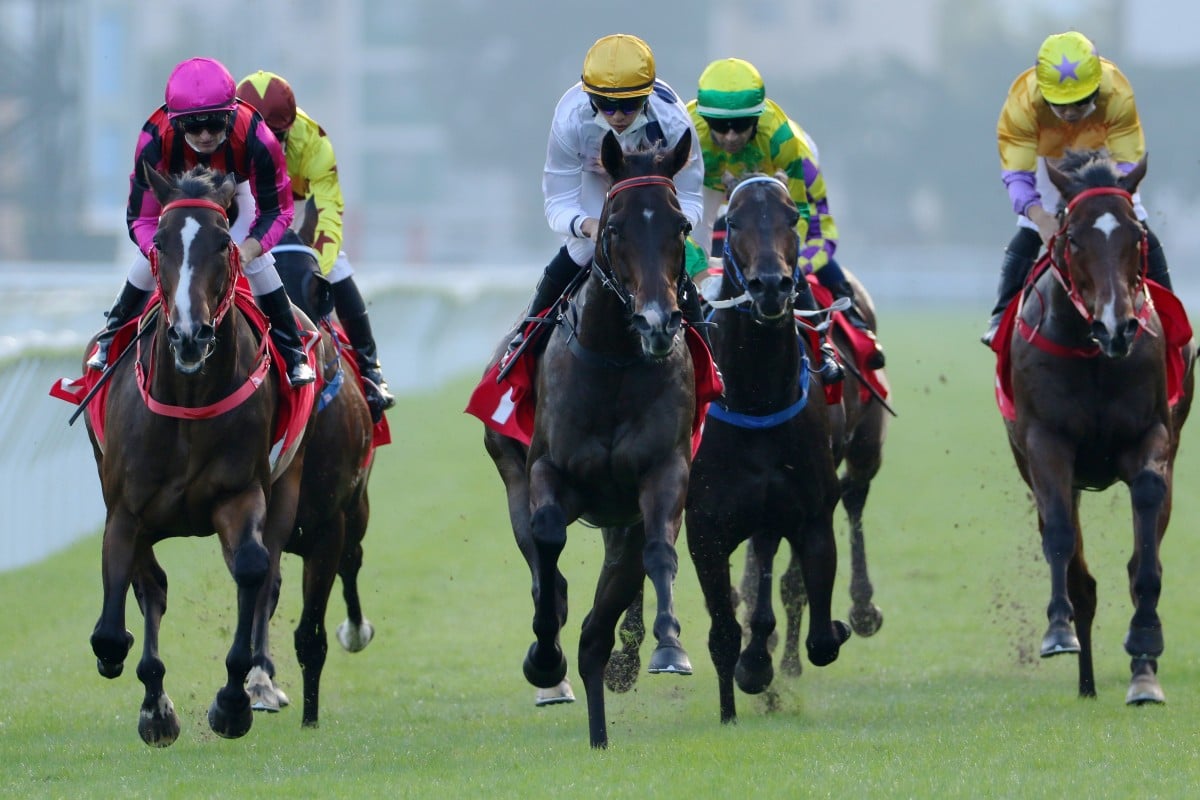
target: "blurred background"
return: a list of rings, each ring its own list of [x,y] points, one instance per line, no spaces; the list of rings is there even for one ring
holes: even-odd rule
[[[476,369],[528,296],[537,274],[559,245],[543,218],[540,182],[550,115],[561,93],[578,79],[585,51],[601,35],[625,31],[645,38],[655,52],[659,75],[689,100],[703,66],[716,57],[741,56],[757,64],[771,96],[816,139],[840,236],[839,259],[862,277],[880,305],[883,336],[888,316],[942,304],[978,316],[981,330],[993,300],[1001,253],[1016,223],[999,175],[994,125],[1012,79],[1033,63],[1039,43],[1051,32],[1080,29],[1131,78],[1152,156],[1142,194],[1185,302],[1196,298],[1197,217],[1200,114],[1194,106],[1200,5],[1188,0],[918,0],[882,5],[875,0],[607,1],[473,0],[209,0],[193,3],[128,0],[0,0],[0,429],[3,505],[26,515],[0,533],[0,569],[31,559],[25,526],[43,529],[42,545],[97,530],[104,517],[83,425],[66,428],[69,407],[44,395],[53,377],[78,375],[82,343],[98,327],[135,251],[125,232],[124,210],[135,141],[142,122],[162,101],[165,78],[176,63],[195,54],[217,57],[239,78],[262,67],[290,80],[300,105],[326,129],[335,145],[346,203],[346,247],[371,306],[386,376],[403,392]]]

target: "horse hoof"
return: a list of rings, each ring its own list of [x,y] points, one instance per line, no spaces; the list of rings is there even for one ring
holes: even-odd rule
[[[123,636],[118,640],[93,634],[91,638],[91,644],[94,653],[97,658],[97,668],[100,675],[111,680],[120,676],[123,672],[124,662],[134,642],[134,636],[126,629]]]
[[[606,688],[615,693],[624,693],[630,690],[636,683],[638,673],[641,665],[640,656],[637,651],[618,650],[612,653],[604,671],[604,680]]]
[[[762,659],[748,659],[744,652],[737,662],[734,675],[735,681],[739,688],[745,693],[751,695],[757,695],[767,690],[773,680],[774,674],[773,666],[769,655]],[[750,663],[756,661],[760,663]]]
[[[97,662],[98,673],[103,677],[109,679],[114,679],[120,676],[123,672],[124,662],[108,663],[98,657]]]
[[[850,611],[850,624],[854,633],[863,637],[870,637],[880,630],[884,618],[878,607],[873,604],[868,604],[864,606],[854,606]]]
[[[1081,649],[1078,639],[1069,623],[1052,624],[1048,629],[1042,641],[1040,655],[1044,658],[1062,654],[1079,653]]]
[[[1165,648],[1164,639],[1161,627],[1150,628],[1131,626],[1126,635],[1124,645],[1126,652],[1135,659],[1154,659],[1161,656]]]
[[[549,689],[555,687],[564,680],[567,670],[567,661],[560,648],[554,647],[558,657],[558,662],[548,669],[536,664],[535,654],[539,644],[535,641],[529,649],[523,663],[523,672],[528,682],[538,688]]]
[[[250,699],[250,706],[253,711],[278,712],[285,702],[281,702],[281,696],[286,701],[286,696],[274,685],[272,680],[265,670],[257,666],[252,668],[246,679],[244,687],[246,692]]]
[[[253,722],[253,712],[250,706],[249,699],[244,690],[240,692],[242,702],[230,704],[222,699],[222,694],[227,694],[225,689],[221,689],[209,709],[208,721],[212,731],[223,738],[233,739],[242,737],[251,729]]]
[[[571,703],[576,700],[568,679],[564,679],[557,686],[548,688],[539,688],[536,693],[535,706],[540,707]]]
[[[374,632],[373,625],[365,618],[360,626],[354,626],[348,618],[342,622],[337,629],[336,633],[338,640],[345,650],[352,653],[362,651],[370,642],[373,638]]]
[[[168,747],[176,741],[181,731],[180,721],[168,696],[164,693],[160,697],[155,707],[149,708],[143,707],[140,712],[138,724],[138,731],[141,738],[147,745],[154,747]]]
[[[1127,691],[1126,700],[1126,705],[1162,704],[1166,702],[1165,696],[1155,676],[1151,674],[1134,676]]]
[[[840,646],[848,640],[852,634],[850,626],[840,620],[833,620],[830,624],[831,637],[824,640],[815,639],[811,635],[806,642],[809,662],[818,667],[828,665],[837,659],[840,653]]]
[[[684,675],[693,675],[693,669],[688,656],[683,648],[676,644],[659,644],[652,655],[648,667],[648,673],[653,674],[661,674],[666,673]]]

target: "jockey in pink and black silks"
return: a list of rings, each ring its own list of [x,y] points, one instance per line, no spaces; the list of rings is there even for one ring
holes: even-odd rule
[[[167,80],[163,105],[155,110],[143,126],[136,145],[127,209],[127,227],[140,252],[129,270],[124,288],[107,314],[108,320],[87,366],[101,370],[108,367],[108,349],[117,330],[141,310],[156,285],[148,262],[161,208],[146,181],[145,168],[174,176],[199,164],[237,176],[239,192],[253,197],[258,208],[231,231],[240,253],[242,268],[257,303],[271,320],[271,337],[284,359],[292,386],[310,383],[316,378],[304,349],[291,305],[269,252],[291,223],[294,213],[290,184],[281,147],[255,109],[237,101],[232,77],[222,63],[210,58],[191,58],[177,65]]]
[[[1018,294],[1041,248],[1058,229],[1057,212],[1060,196],[1047,174],[1046,161],[1060,159],[1068,150],[1105,149],[1122,170],[1128,173],[1146,153],[1144,135],[1130,82],[1114,63],[1099,56],[1093,43],[1080,33],[1072,31],[1050,35],[1041,45],[1035,65],[1022,72],[1011,85],[996,126],[1002,178],[1017,218],[1018,231],[1005,251],[997,299],[989,325],[981,340],[990,346],[1008,304]],[[1171,290],[1169,271],[1161,243],[1147,225],[1147,213],[1138,194],[1133,195],[1136,217],[1146,226],[1149,245],[1148,278]]]

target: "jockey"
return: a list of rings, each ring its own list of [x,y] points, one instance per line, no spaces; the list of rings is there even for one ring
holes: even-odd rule
[[[611,130],[627,152],[649,145],[675,146],[686,131],[692,130],[693,148],[686,165],[673,177],[681,209],[693,227],[699,223],[702,211],[701,189],[703,174],[697,137],[684,104],[664,81],[657,79],[653,54],[644,40],[630,34],[613,34],[597,40],[585,55],[581,79],[567,90],[556,106],[549,136],[543,179],[544,209],[550,228],[564,237],[564,244],[543,272],[525,317],[532,317],[558,300],[573,278],[592,263],[599,220],[611,181],[600,165],[601,142]],[[684,318],[692,324],[702,321],[699,294],[685,272],[679,302]],[[508,347],[511,354],[523,341],[523,327]],[[696,328],[707,342],[707,333],[702,325]]]
[[[707,254],[712,250],[710,242],[715,221],[726,197],[725,177],[739,178],[750,172],[785,173],[790,196],[803,213],[796,229],[801,241],[798,267],[806,274],[811,273],[837,298],[848,297],[852,304],[846,318],[872,338],[876,338],[854,303],[855,293],[834,257],[838,234],[827,200],[825,183],[818,164],[818,149],[811,137],[774,102],[766,97],[764,83],[755,66],[739,58],[726,58],[711,62],[699,76],[697,97],[687,107],[699,132],[705,170],[704,218],[694,237]],[[833,347],[826,342],[822,346],[821,375],[827,384],[842,379],[842,368]],[[817,310],[817,303],[806,281],[800,281],[795,305],[802,310]],[[886,360],[878,343],[867,365],[871,370],[883,367]]]
[[[351,343],[363,378],[369,404],[374,412],[394,407],[396,401],[383,377],[365,302],[353,278],[354,271],[342,247],[344,203],[332,144],[323,129],[297,105],[290,83],[277,74],[260,70],[245,77],[237,86],[237,98],[258,110],[283,148],[293,196],[299,209],[291,227],[299,229],[304,222],[305,202],[312,199],[317,217],[312,246],[317,251],[321,272],[330,282],[337,315]]]
[[[220,62],[207,58],[192,58],[178,64],[169,75],[165,90],[165,104],[156,109],[143,126],[136,147],[127,211],[127,230],[141,252],[128,272],[126,283],[107,317],[107,323],[97,342],[98,350],[87,366],[101,371],[107,367],[109,347],[117,330],[141,309],[156,285],[147,255],[152,251],[161,208],[143,173],[144,165],[165,174],[179,174],[199,164],[237,176],[240,192],[252,195],[258,208],[246,237],[239,244],[240,263],[256,300],[270,321],[270,334],[285,360],[291,386],[312,383],[316,378],[305,354],[291,304],[269,253],[293,218],[293,200],[281,148],[255,109],[236,100],[233,78]]]
[[[1113,63],[1098,56],[1093,43],[1080,33],[1072,31],[1048,36],[1040,47],[1035,65],[1022,72],[1012,84],[996,125],[1003,180],[1017,215],[1018,230],[1005,250],[996,305],[981,341],[990,346],[1009,302],[1019,293],[1041,248],[1058,230],[1057,208],[1061,195],[1049,180],[1044,161],[1062,157],[1067,149],[1106,149],[1122,171],[1129,172],[1145,154],[1144,138],[1130,83]],[[1171,282],[1162,245],[1147,224],[1147,214],[1136,192],[1133,206],[1146,231],[1149,248],[1147,277],[1170,290]]]

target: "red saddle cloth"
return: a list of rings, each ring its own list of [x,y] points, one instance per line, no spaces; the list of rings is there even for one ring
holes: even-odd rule
[[[853,325],[843,312],[835,312],[832,316],[832,324],[838,328],[850,342],[854,364],[864,380],[860,382],[859,393],[860,402],[867,403],[874,396],[864,383],[868,383],[886,400],[890,395],[888,383],[880,371],[870,369],[866,363],[875,350],[875,341],[864,331]],[[820,284],[815,274],[808,274],[807,279],[815,299],[821,308],[828,308],[833,302],[832,292]],[[841,403],[843,383],[839,382],[825,388],[827,402],[832,404]],[[816,333],[802,326],[802,330],[808,331],[810,350],[815,353],[819,343]]]
[[[1193,337],[1193,331],[1185,309],[1178,297],[1164,287],[1150,280],[1145,280],[1151,303],[1158,314],[1166,342],[1167,367],[1166,371],[1168,402],[1172,407],[1183,397],[1183,381],[1186,370],[1184,351]],[[1012,422],[1016,416],[1012,385],[1010,348],[1006,346],[1014,332],[1025,293],[1021,292],[1007,307],[991,346],[997,357],[995,383],[995,395],[1002,418]],[[1026,284],[1030,285],[1048,266],[1048,260],[1044,255],[1032,271]],[[1087,358],[1100,356],[1099,351],[1068,351],[1064,349],[1059,355],[1066,357]],[[1041,336],[1034,331],[1024,338],[1049,352],[1059,352],[1042,345]]]
[[[317,383],[295,388],[288,383],[284,361],[267,334],[268,321],[254,301],[247,287],[239,285],[234,302],[261,338],[266,335],[272,364],[279,378],[279,408],[276,415],[270,456],[273,478],[278,476],[291,460],[302,438],[319,389]],[[50,388],[49,395],[77,405],[93,389],[103,373],[89,369],[79,378],[58,380]],[[111,382],[106,382],[88,404],[86,412],[97,442],[103,451],[105,441],[105,416],[107,396]],[[117,332],[110,347],[112,356],[122,353],[137,333],[141,318],[129,322]],[[317,370],[313,348],[317,334],[300,330],[311,366]],[[151,299],[143,317],[161,303],[157,292]],[[197,419],[215,415],[198,413],[185,416]],[[184,416],[185,409],[177,409],[171,416]],[[262,378],[253,378],[256,388]]]
[[[527,347],[502,381],[496,382],[501,367],[499,363],[492,364],[472,393],[464,412],[479,418],[487,427],[529,446],[534,429],[535,398],[534,391],[537,362]],[[720,374],[703,339],[691,326],[684,328],[685,338],[694,364],[696,401],[692,431],[692,451],[694,456],[699,446],[709,403],[720,396],[724,389]],[[527,337],[532,333],[529,323],[526,330]]]

